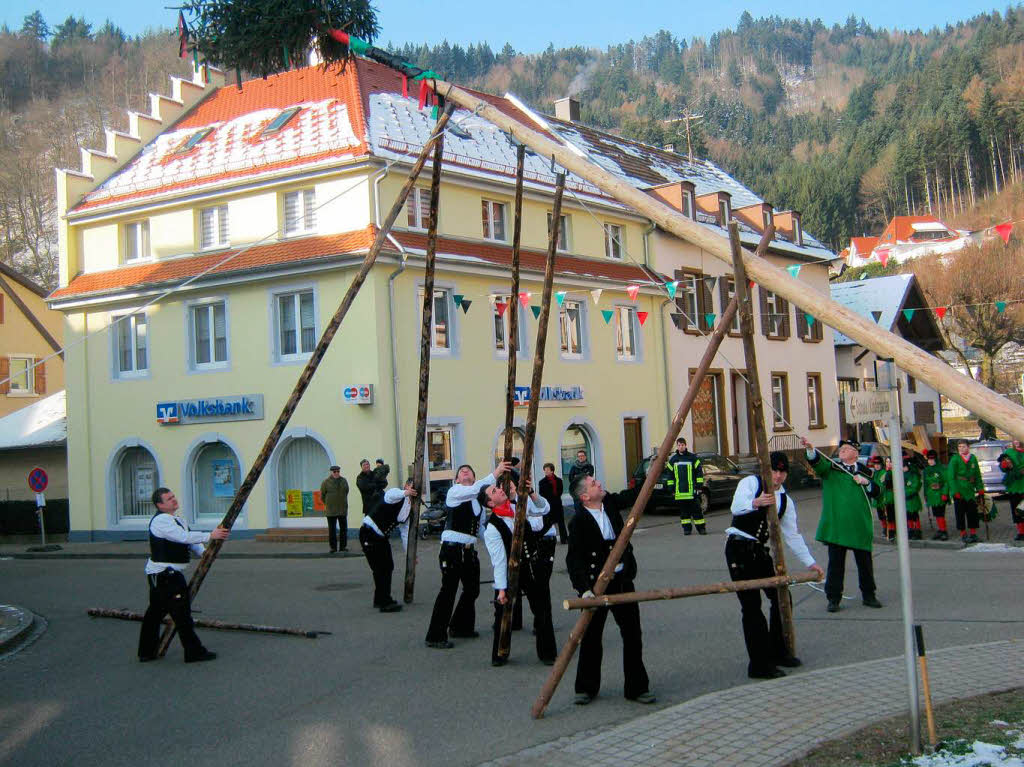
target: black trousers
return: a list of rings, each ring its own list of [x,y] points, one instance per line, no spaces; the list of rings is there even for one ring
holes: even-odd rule
[[[337,528],[340,528],[340,550],[347,550],[347,514],[343,515],[326,517],[329,537],[329,547],[332,552],[339,550],[339,536]]]
[[[835,544],[828,543],[828,561],[826,573],[825,592],[827,599],[831,602],[839,602],[843,594],[845,574],[846,551],[852,549],[858,570],[859,582],[859,587],[863,597],[868,598],[875,595],[876,586],[873,574],[873,567],[872,552],[860,549],[853,549]]]
[[[676,500],[675,503],[680,515],[680,521],[685,529],[690,529],[690,525],[702,525],[706,523],[702,511],[699,496],[691,500]]]
[[[565,520],[565,514],[563,505],[559,504],[557,508],[553,506],[549,514],[550,518],[554,521],[554,524],[557,528],[558,539],[560,543],[565,544],[568,536]]]
[[[195,632],[191,611],[188,585],[183,574],[172,568],[167,568],[161,573],[147,576],[149,588],[149,604],[141,625],[138,652],[140,659],[156,656],[163,619],[168,613],[174,622],[177,633],[184,649],[186,660],[201,654],[206,651]]]
[[[1012,521],[1016,524],[1024,522],[1024,512],[1018,511],[1017,506],[1024,498],[1024,494],[1014,493],[1009,493],[1007,497],[1009,501]]]
[[[979,526],[979,517],[977,505],[974,499],[964,499],[954,499],[954,510],[957,530],[963,532],[968,528],[976,530]]]
[[[761,607],[761,590],[751,590],[736,592],[741,606],[741,621],[749,659],[748,672],[762,672],[774,668],[777,662],[788,655],[783,637],[778,588],[762,589],[769,600],[769,621],[765,620]],[[725,554],[732,581],[738,581],[772,577],[776,574],[773,561],[767,549],[757,541],[748,540],[732,535],[727,541]]]
[[[931,506],[930,509],[933,517],[937,518],[936,519],[945,517],[946,505],[942,504],[943,505]]]
[[[449,631],[455,635],[468,635],[474,631],[475,617],[475,601],[480,591],[480,566],[476,546],[452,543],[441,543],[439,558],[442,575],[440,591],[435,601],[426,638],[428,642],[447,640]],[[460,583],[463,591],[456,605],[456,597]]]
[[[550,590],[551,560],[546,562],[539,561],[524,561],[521,566],[519,579],[520,593],[524,594],[529,604],[534,617],[534,627],[537,657],[541,660],[555,660],[557,653],[553,625]],[[505,606],[498,603],[495,598],[495,613],[493,627],[492,660],[498,659],[498,649],[500,626]]]
[[[391,545],[388,539],[378,534],[364,524],[359,531],[359,539],[361,547],[372,573],[374,581],[374,589],[373,606],[379,608],[396,602],[391,596],[391,584],[394,567]]]
[[[609,609],[619,628],[623,643],[624,696],[631,699],[649,690],[649,679],[642,658],[642,635],[638,603],[599,608],[594,611],[594,615],[581,641],[575,686],[576,693],[585,693],[596,696],[600,690],[603,653],[602,636]],[[620,579],[616,576],[610,583],[606,594],[633,592],[634,588],[632,581]]]

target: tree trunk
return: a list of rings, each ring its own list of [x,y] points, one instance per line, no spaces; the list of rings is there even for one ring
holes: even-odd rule
[[[990,136],[990,153],[992,168],[993,187],[996,194],[998,194],[1000,190],[996,159],[995,142],[994,137]]]
[[[973,174],[969,149],[965,147],[965,163],[971,202],[972,207],[977,205],[974,179]]]

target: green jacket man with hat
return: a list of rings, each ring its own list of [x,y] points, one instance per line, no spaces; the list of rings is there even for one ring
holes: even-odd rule
[[[320,490],[321,498],[324,505],[328,528],[330,552],[347,551],[347,521],[349,485],[346,479],[340,475],[340,466],[335,465],[330,467],[330,475],[322,482]],[[341,529],[336,532],[336,527]]]

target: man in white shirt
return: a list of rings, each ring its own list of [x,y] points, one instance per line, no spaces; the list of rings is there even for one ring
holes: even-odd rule
[[[453,638],[474,638],[480,635],[475,630],[475,601],[480,589],[480,567],[475,545],[480,528],[484,522],[477,496],[484,487],[494,484],[499,477],[510,469],[510,464],[502,460],[492,473],[477,482],[473,468],[466,463],[458,468],[455,483],[448,491],[445,502],[448,514],[445,529],[442,533],[439,560],[442,574],[440,591],[435,601],[425,641],[426,646],[437,649],[449,649],[455,645],[448,640],[449,630]],[[462,594],[456,606],[456,596],[461,582]]]
[[[417,495],[410,478],[403,488],[390,488],[385,492],[381,501],[364,516],[359,532],[360,544],[372,573],[375,585],[373,606],[385,614],[401,611],[402,606],[391,597],[391,582],[394,565],[389,537],[392,531],[398,527],[404,550],[407,550],[409,526],[410,498]]]
[[[204,543],[211,539],[226,540],[230,530],[219,526],[209,533],[190,531],[187,523],[175,515],[179,505],[175,495],[168,488],[160,487],[152,495],[151,499],[157,510],[149,524],[149,539],[151,555],[145,567],[149,588],[149,606],[144,616],[140,632],[138,655],[140,662],[157,660],[160,629],[165,615],[170,614],[184,649],[186,663],[208,661],[217,657],[203,646],[195,632],[192,618],[188,585],[183,573],[192,553],[203,555]]]
[[[732,524],[726,531],[727,539],[725,554],[732,581],[742,581],[775,576],[775,567],[768,546],[769,536],[768,509],[774,498],[764,490],[760,476],[749,476],[740,481],[734,494],[731,510],[733,515]],[[770,679],[786,676],[778,666],[798,667],[802,661],[788,653],[783,637],[777,588],[765,588],[764,592],[770,601],[770,625],[762,614],[760,589],[736,592],[741,605],[744,638],[749,657],[748,677],[758,679]],[[770,455],[772,488],[783,537],[788,547],[804,566],[823,576],[825,572],[815,561],[798,529],[795,502],[787,494],[783,485],[789,470],[788,456],[777,450]]]

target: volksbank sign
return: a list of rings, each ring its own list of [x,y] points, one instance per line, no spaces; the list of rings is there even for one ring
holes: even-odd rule
[[[205,423],[220,421],[258,420],[264,419],[263,394],[252,394],[161,402],[156,405],[157,422],[162,425]]]

